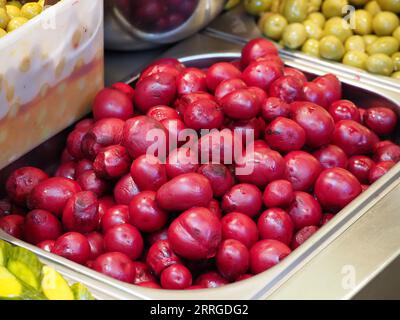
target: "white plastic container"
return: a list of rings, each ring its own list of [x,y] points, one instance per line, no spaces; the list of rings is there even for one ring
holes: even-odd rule
[[[64,0],[47,9],[20,28],[0,39],[0,168],[2,168],[74,122],[90,110],[90,104],[97,91],[104,86],[103,0]]]

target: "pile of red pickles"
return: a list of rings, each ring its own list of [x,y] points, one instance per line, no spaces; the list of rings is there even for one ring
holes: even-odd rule
[[[93,104],[93,117],[79,121],[69,135],[57,171],[51,175],[36,167],[22,167],[12,172],[6,183],[7,197],[0,201],[0,228],[12,235],[50,252],[122,281],[143,287],[169,289],[197,289],[218,287],[246,279],[272,268],[303,243],[400,160],[400,147],[392,140],[398,117],[390,108],[376,104],[365,110],[351,101],[343,99],[341,83],[335,75],[329,74],[311,79],[301,71],[284,66],[276,48],[271,42],[261,38],[252,40],[243,48],[240,60],[215,63],[206,69],[186,67],[176,59],[165,58],[156,61],[143,71],[134,88],[120,82],[98,92]],[[216,135],[218,141],[200,152],[221,153],[220,162],[179,161],[189,154],[189,148],[182,141],[166,154],[166,160],[146,154],[152,142],[147,141],[146,134],[155,128],[173,138],[188,128],[198,132],[202,129],[217,129],[200,138],[199,143]],[[235,145],[234,132],[251,133],[254,137],[251,150],[244,148],[239,161],[228,162],[222,151]],[[251,163],[254,169],[245,175],[236,172],[245,163]]]

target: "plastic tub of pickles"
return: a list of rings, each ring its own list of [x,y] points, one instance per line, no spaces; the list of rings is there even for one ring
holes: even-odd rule
[[[95,300],[88,289],[82,283],[75,283],[71,285],[54,269],[46,265],[43,265],[34,253],[24,248],[12,245],[0,239],[0,300]]]
[[[258,17],[258,25],[263,34],[267,37],[278,42],[287,49],[300,50],[304,53],[312,56],[342,63],[346,65],[365,70],[371,73],[400,79],[400,21],[399,17],[400,9],[400,1],[396,0],[244,0],[243,4],[248,13]]]

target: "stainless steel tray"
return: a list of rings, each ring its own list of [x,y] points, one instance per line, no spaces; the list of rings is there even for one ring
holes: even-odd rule
[[[13,243],[27,248],[38,254],[43,261],[54,266],[67,278],[82,282],[95,292],[96,297],[102,299],[193,299],[197,300],[212,299],[256,299],[277,298],[349,298],[355,296],[374,276],[377,272],[399,255],[400,243],[400,215],[396,215],[395,209],[400,193],[399,179],[400,175],[400,163],[386,175],[335,216],[333,220],[319,231],[308,241],[296,250],[281,263],[268,271],[247,280],[220,288],[188,291],[173,291],[148,289],[120,282],[77,264],[41,250],[24,242],[0,232],[0,237]],[[225,41],[198,35],[178,45],[164,55],[175,56],[188,65],[203,67],[215,62],[231,60],[240,57],[240,46]],[[378,103],[390,107],[400,115],[399,97],[393,92],[375,88],[365,83],[358,83],[342,74],[337,73],[344,85],[344,96],[366,107]],[[43,144],[10,166],[0,171],[0,186],[4,185],[5,178],[12,168],[28,164],[40,166],[50,171],[57,162],[68,129]],[[357,278],[351,287],[341,285],[342,269],[348,265],[353,266],[357,274]],[[284,59],[287,65],[298,68],[311,76],[323,74],[317,67],[308,68],[294,59]],[[367,225],[367,231],[359,226],[360,221]],[[384,245],[374,247],[378,238]],[[329,267],[340,264],[337,271]],[[135,81],[135,76],[128,81]],[[313,287],[321,289],[313,291]],[[384,218],[379,220],[379,215]]]

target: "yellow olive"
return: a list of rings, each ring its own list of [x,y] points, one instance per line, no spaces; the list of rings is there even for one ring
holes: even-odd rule
[[[342,11],[344,7],[348,5],[348,1],[346,0],[325,0],[322,5],[322,12],[326,18],[336,17],[340,17],[342,16],[344,12]]]
[[[259,29],[262,30],[263,30],[266,19],[270,16],[274,14],[271,12],[265,12],[264,14],[263,12],[258,20],[257,24]]]
[[[38,15],[42,12],[42,7],[37,3],[33,2],[29,2],[25,4],[24,4],[21,9],[21,16],[22,16],[28,19],[32,19],[34,17]]]
[[[391,57],[393,62],[395,72],[396,71],[400,71],[400,52],[398,52],[394,53]]]
[[[299,23],[292,23],[285,27],[282,38],[283,42],[285,46],[291,49],[296,49],[301,47],[306,40],[307,38],[307,33],[305,28],[303,24]]]
[[[394,31],[392,35],[394,37],[400,42],[400,26],[398,27],[394,30]]]
[[[398,0],[377,0],[378,3],[382,9],[383,10],[391,11],[392,12],[396,13],[400,13],[400,1]]]
[[[344,55],[345,51],[343,44],[340,40],[340,39],[335,36],[331,35],[329,35],[324,37],[320,40],[319,49],[321,57],[331,60],[340,61]]]
[[[323,28],[325,24],[325,18],[323,14],[319,12],[314,12],[308,15],[307,20],[310,20],[317,24],[320,28]]]
[[[322,29],[315,23],[314,22],[310,20],[307,20],[303,22],[303,24],[305,27],[308,37],[308,38],[317,39],[317,40],[321,38],[323,33]]]
[[[7,3],[7,0],[0,0],[0,8],[4,8]]]
[[[5,9],[4,8],[0,8],[0,28],[5,29],[6,29],[7,26],[10,20],[10,18],[7,13]]]
[[[387,36],[388,37],[381,37],[367,47],[367,53],[370,55],[377,53],[383,53],[390,56],[399,50],[399,43],[397,39],[396,38]]]
[[[373,20],[372,16],[368,11],[364,10],[356,10],[354,14],[354,23],[355,23],[354,27],[354,31],[356,34],[363,35],[370,34],[372,31],[372,20]]]
[[[308,39],[303,45],[301,51],[302,49],[302,52],[308,55],[315,56],[313,57],[318,57],[320,56],[319,51],[319,41],[315,39]]]
[[[27,22],[29,21],[29,20],[23,17],[16,17],[11,19],[7,27],[7,32],[11,32],[17,29],[23,25]]]
[[[280,1],[281,0],[272,0],[271,9],[269,10],[273,13],[279,13]]]
[[[363,6],[370,0],[349,0],[349,2],[351,5],[358,6]]]
[[[22,14],[20,14],[20,9],[18,7],[11,5],[6,5],[6,9],[7,13],[10,18],[11,19],[17,17],[18,17]]]
[[[345,49],[346,51],[350,51],[354,50],[364,52],[366,47],[364,41],[362,37],[358,35],[356,35],[348,38],[345,43]]]
[[[279,40],[282,36],[284,30],[287,25],[288,24],[286,18],[279,14],[273,14],[266,18],[262,31],[263,30],[264,34],[268,37],[275,40]]]
[[[384,75],[388,76],[389,75],[393,72],[393,68],[394,68],[392,59],[388,56],[384,54],[380,53],[379,53],[369,56],[366,62],[366,67],[368,71],[375,74]]]
[[[372,24],[374,33],[379,36],[384,36],[391,35],[395,29],[399,26],[399,19],[395,13],[384,11],[379,13],[373,18],[373,20]]]
[[[370,1],[369,4],[368,2],[364,8],[364,9],[369,12],[372,16],[373,18],[377,13],[381,12],[381,9],[377,1]]]
[[[400,80],[400,71],[395,71],[397,72],[392,73],[391,77],[397,80]]]
[[[283,9],[282,13],[289,23],[302,22],[304,21],[307,16],[308,12],[308,0],[286,0],[283,5]]]
[[[343,58],[343,64],[362,69],[366,69],[366,62],[368,58],[367,54],[363,52],[355,50],[347,51]]]
[[[350,26],[347,21],[339,17],[333,17],[328,20],[325,24],[324,31],[324,35],[331,35],[335,36],[342,42],[344,42],[353,34],[351,29]]]
[[[363,38],[366,47],[375,42],[378,38],[376,35],[364,35]]]
[[[44,5],[45,0],[39,0],[38,3],[43,9]],[[233,2],[237,2],[238,5],[240,2],[240,0],[233,0]],[[235,6],[235,4],[232,5]]]
[[[319,12],[322,4],[322,0],[308,0],[308,13]]]
[[[4,37],[7,33],[3,28],[0,28],[0,38]]]
[[[7,4],[8,5],[14,6],[18,8],[19,10],[22,6],[22,5],[20,1],[8,1]]]
[[[272,0],[245,0],[244,2],[244,6],[247,12],[253,15],[258,15],[262,13],[262,12],[269,11],[270,8],[272,3]]]

